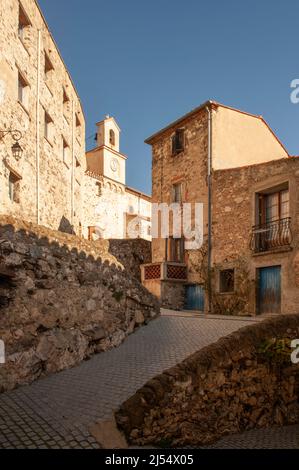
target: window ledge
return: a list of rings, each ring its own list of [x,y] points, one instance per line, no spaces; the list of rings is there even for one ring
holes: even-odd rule
[[[53,143],[45,136],[44,135],[44,139],[53,149]]]
[[[178,156],[179,156],[184,153],[185,149],[181,150],[177,152],[171,154],[171,157],[174,158]]]
[[[18,38],[23,47],[29,56],[31,56],[31,55],[27,46],[24,41],[19,37],[21,36],[18,36]]]
[[[28,110],[23,103],[19,100],[18,99],[18,104],[20,105],[23,110],[24,111],[25,111],[31,121],[31,119],[30,114]]]
[[[67,118],[65,114],[63,114],[63,117],[65,121],[68,126],[70,125],[69,119]]]
[[[218,292],[217,294],[224,296],[227,295],[232,295],[236,293],[236,291],[232,291],[228,292]]]
[[[45,79],[44,83],[46,87],[50,93],[53,98],[54,95],[49,85]]]

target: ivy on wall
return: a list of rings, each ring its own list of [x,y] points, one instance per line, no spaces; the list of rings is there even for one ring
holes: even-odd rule
[[[208,252],[208,247],[206,242],[199,251],[196,258],[189,256],[189,262],[192,273],[197,273],[202,281],[205,291],[209,293],[209,287],[211,284],[211,299],[212,313],[220,315],[248,315],[250,311],[250,299],[255,292],[256,285],[255,280],[251,279],[248,267],[248,260],[244,255],[237,258],[226,259],[224,263],[214,265],[209,273],[207,260]],[[235,275],[234,284],[234,291],[227,293],[219,293],[219,274],[220,270],[226,269],[231,267],[234,268]]]

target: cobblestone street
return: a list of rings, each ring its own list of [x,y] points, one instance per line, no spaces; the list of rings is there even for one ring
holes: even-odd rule
[[[174,365],[197,350],[249,323],[245,320],[233,319],[219,319],[170,316],[162,316],[128,338],[119,348],[97,355],[77,367],[48,377],[0,396],[0,448],[97,448],[98,444],[89,433],[88,429],[91,424],[98,420],[109,418],[114,410],[149,379]],[[219,443],[219,447],[294,447],[298,439],[298,426],[292,426],[281,430],[251,431],[241,436],[232,436],[222,439]]]
[[[299,449],[299,425],[293,425],[291,426],[255,430],[251,430],[238,435],[233,435],[227,436],[207,448],[216,449],[293,449]]]

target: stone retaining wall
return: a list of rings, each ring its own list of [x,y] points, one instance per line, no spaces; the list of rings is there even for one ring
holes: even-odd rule
[[[138,281],[109,251],[109,241],[102,242],[91,242],[69,235],[7,217],[0,217],[0,338],[5,342],[6,354],[6,365],[0,365],[0,392],[13,388],[18,385],[30,382],[44,375],[70,367],[98,352],[117,346],[136,328],[158,315],[159,311],[158,301]]]
[[[109,252],[123,265],[126,270],[132,274],[137,280],[141,281],[141,271],[140,266],[143,264],[151,263],[151,242],[143,239],[111,239],[108,241],[109,245]],[[106,242],[106,240],[102,240],[104,241],[99,242]]]
[[[196,446],[211,443],[226,434],[237,433],[250,429],[295,423],[299,423],[299,365],[293,365],[289,355],[284,366],[280,366],[259,352],[261,345],[265,341],[274,338],[299,338],[299,315],[289,315],[268,320],[245,327],[194,354],[178,365],[151,380],[132,397],[123,404],[116,414],[117,425],[123,430],[129,443],[139,445]]]

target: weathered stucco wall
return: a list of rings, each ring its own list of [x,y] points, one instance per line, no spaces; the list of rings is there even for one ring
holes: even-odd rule
[[[44,375],[70,367],[98,352],[117,346],[136,328],[158,315],[159,311],[158,302],[140,283],[132,274],[133,268],[125,269],[109,251],[109,242],[91,242],[42,227],[8,218],[0,218],[0,338],[5,342],[6,352],[6,364],[0,366],[0,391],[11,389],[18,385],[30,382]],[[130,257],[123,255],[121,247],[114,246],[114,251],[127,262]]]
[[[151,202],[149,197],[143,196],[136,191],[130,189],[118,182],[97,174],[91,172],[87,172],[84,177],[84,219],[83,236],[88,239],[89,231],[89,227],[97,227],[97,232],[94,236],[95,238],[114,239],[137,238],[139,237],[146,240],[151,240],[149,229],[151,225]],[[129,221],[137,218],[140,224],[139,228],[134,226],[133,231],[137,233],[128,234],[128,225]]]
[[[88,231],[89,227],[97,227],[97,234],[95,234],[96,239],[100,237],[105,239],[114,238],[125,238],[125,216],[121,209],[125,203],[125,186],[107,179],[102,176],[88,172],[84,177],[84,222],[83,237],[88,238]]]
[[[151,380],[122,405],[116,413],[117,422],[131,444],[141,445],[196,446],[213,442],[225,434],[238,433],[249,429],[288,424],[299,423],[299,367],[291,363],[290,354],[285,357],[285,363],[279,367],[275,354],[270,360],[268,356],[261,353],[261,347],[267,339],[299,338],[299,315],[292,315],[269,320],[245,327],[194,354],[180,364]]]
[[[262,118],[221,106],[218,106],[213,113],[212,137],[213,147],[213,169],[217,170],[221,169],[234,168],[242,166],[255,164],[288,157],[288,153],[282,145],[277,139]]]
[[[24,134],[20,143],[24,151],[20,161],[16,161],[11,152],[13,141],[9,134],[0,141],[0,192],[1,198],[0,213],[13,215],[33,222],[37,222],[38,151],[39,153],[39,209],[40,223],[55,229],[71,231],[73,224],[75,232],[79,233],[79,222],[82,222],[82,207],[81,188],[85,167],[85,120],[79,99],[71,80],[42,16],[34,0],[25,0],[21,2],[31,25],[25,28],[22,41],[18,36],[19,0],[1,0],[0,9],[0,129],[18,129]],[[9,196],[9,175],[11,171],[20,177],[18,185],[19,201],[12,201]],[[27,83],[25,104],[20,103],[18,93],[18,72]],[[49,127],[49,135],[45,139],[45,109],[52,121]],[[53,67],[45,76],[45,53],[49,58]],[[69,146],[64,160],[62,135]],[[64,89],[68,97],[68,102],[64,103]],[[38,45],[38,30],[40,30],[40,51]]]

